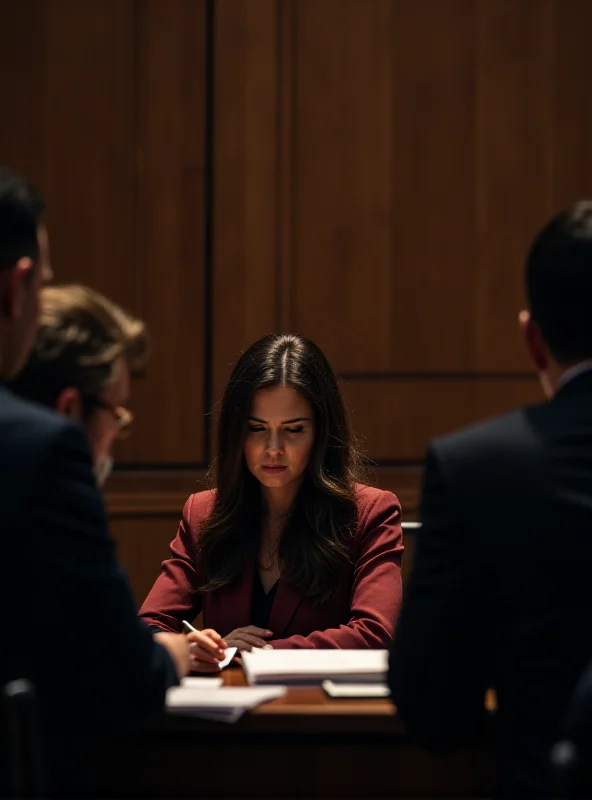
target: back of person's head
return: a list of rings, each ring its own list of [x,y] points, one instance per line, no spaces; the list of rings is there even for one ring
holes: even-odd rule
[[[28,363],[10,387],[19,395],[57,410],[84,425],[95,463],[95,474],[100,485],[107,479],[113,464],[111,452],[115,440],[128,430],[133,417],[126,405],[129,393],[129,372],[143,365],[147,355],[148,337],[145,324],[96,291],[82,285],[64,285],[43,288],[40,296],[41,304],[36,341]]]
[[[592,201],[580,201],[551,219],[539,233],[533,243],[528,254],[526,268],[526,291],[531,315],[553,357],[559,364],[568,365],[592,358]]]
[[[37,260],[39,253],[37,230],[45,210],[44,202],[35,188],[23,177],[7,167],[0,167],[0,270],[12,269],[22,257]]]
[[[36,322],[38,293],[42,282],[50,277],[49,255],[46,232],[42,223],[44,204],[36,189],[23,177],[5,167],[0,167],[0,376],[5,379],[12,377],[17,373],[27,356],[33,341]]]
[[[115,364],[122,357],[132,369],[142,366],[147,355],[148,338],[145,324],[100,293],[86,286],[73,284],[45,287],[40,293],[40,314],[35,344],[29,360],[21,373],[11,386],[20,395],[50,407],[55,407],[63,390],[69,388],[78,390],[81,400],[83,421],[96,407],[96,402],[113,380]]]

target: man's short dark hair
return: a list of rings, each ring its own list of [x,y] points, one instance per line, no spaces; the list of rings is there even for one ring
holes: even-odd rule
[[[27,257],[34,259],[38,258],[38,248],[37,229],[45,210],[44,202],[37,190],[22,176],[8,168],[0,166],[0,270],[14,267],[20,258]]]
[[[545,341],[555,359],[561,364],[568,364],[592,358],[592,200],[579,202],[556,216],[539,232],[528,253],[526,267],[526,291],[532,318],[538,325]]]

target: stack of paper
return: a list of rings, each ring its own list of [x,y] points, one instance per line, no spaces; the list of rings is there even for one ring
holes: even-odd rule
[[[252,653],[242,652],[242,660],[248,683],[252,685],[265,684],[320,684],[325,680],[348,683],[386,683],[388,667],[388,650],[317,650],[263,650]]]
[[[262,688],[244,687],[220,687],[216,685],[221,679],[200,678],[194,679],[190,678],[185,680],[181,686],[172,688],[167,691],[166,706],[168,712],[231,723],[236,721],[248,710],[260,704],[284,695],[286,691],[286,687],[278,686]]]

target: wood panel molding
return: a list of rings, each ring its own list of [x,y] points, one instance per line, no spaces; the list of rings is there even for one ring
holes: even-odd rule
[[[429,441],[471,423],[503,413],[523,404],[542,401],[542,391],[536,378],[454,379],[443,377],[432,379],[428,376],[421,379],[410,378],[389,378],[365,379],[361,377],[343,384],[344,395],[352,412],[353,427],[364,450],[371,459],[380,463],[402,460],[420,463],[423,459]]]
[[[110,518],[165,516],[180,518],[184,504],[191,493],[202,491],[212,486],[205,471],[194,472],[190,471],[167,472],[155,474],[138,472],[117,473],[110,479],[106,487],[106,502]],[[366,479],[370,484],[396,493],[405,509],[407,519],[413,519],[407,513],[415,513],[417,506],[417,498],[421,476],[421,465],[413,465],[394,467],[377,467],[370,464],[365,469]]]
[[[117,543],[118,558],[127,573],[138,604],[142,603],[158,574],[161,562],[169,556],[169,544],[175,535],[185,502],[191,493],[205,489],[210,485],[204,472],[195,473],[190,471],[166,472],[158,473],[117,473],[107,482],[106,501],[112,535]],[[391,468],[368,468],[367,480],[371,484],[396,493],[402,505],[404,520],[411,521],[417,518],[418,498],[422,470],[417,466]],[[414,536],[407,534],[406,539],[406,550],[404,570],[406,576],[412,563]]]
[[[180,518],[183,507],[189,495],[181,491],[168,491],[164,490],[155,492],[125,492],[107,495],[107,506],[111,518],[138,517],[173,516],[177,515]]]
[[[190,494],[204,490],[211,485],[205,470],[171,470],[149,471],[135,470],[133,471],[116,471],[107,483],[105,493],[108,510],[111,516],[127,516],[131,515],[150,516],[154,514],[170,514],[180,516],[185,502]]]
[[[422,468],[419,464],[396,467],[375,467],[368,470],[368,482],[372,485],[395,493],[400,501],[403,511],[403,520],[408,521],[414,521],[418,519],[419,497],[422,474]]]

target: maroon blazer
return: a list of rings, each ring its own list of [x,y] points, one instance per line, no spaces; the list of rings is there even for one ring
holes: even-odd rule
[[[357,531],[352,543],[352,566],[344,574],[333,597],[322,606],[315,606],[280,577],[270,616],[269,628],[274,633],[270,643],[274,648],[388,648],[391,643],[402,599],[401,568],[402,551],[401,508],[397,497],[389,492],[357,484],[358,518]],[[166,631],[181,632],[182,619],[192,620],[202,610],[204,628],[213,628],[225,637],[235,628],[251,625],[251,606],[255,561],[233,583],[213,592],[200,593],[195,545],[201,523],[211,511],[215,498],[215,491],[204,491],[191,496],[185,505],[177,536],[171,544],[172,557],[163,562],[160,574],[139,612],[146,623]]]

